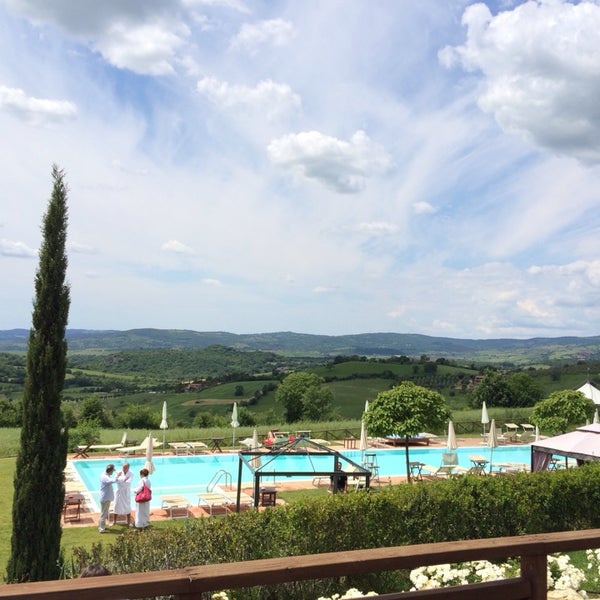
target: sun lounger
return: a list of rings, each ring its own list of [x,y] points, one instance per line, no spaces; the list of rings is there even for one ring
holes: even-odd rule
[[[456,467],[452,465],[442,465],[438,467],[426,464],[421,466],[421,478],[425,480],[426,479],[446,479],[452,476]]]
[[[188,518],[192,515],[189,508],[189,504],[186,498],[181,495],[167,495],[165,496],[161,496],[161,508],[165,510],[170,518],[174,519],[177,518]]]
[[[208,447],[206,443],[199,441],[192,441],[190,442],[186,442],[192,454],[202,454],[208,452]]]
[[[169,447],[173,449],[174,454],[179,455],[181,454],[188,455],[192,453],[192,450],[187,442],[168,442]]]
[[[107,451],[112,452],[126,446],[127,440],[127,434],[128,433],[124,432],[120,443],[108,444],[93,444],[90,446],[88,446],[88,449],[94,451]],[[82,448],[82,446],[78,446],[78,448]]]
[[[226,514],[232,507],[236,505],[234,501],[232,505],[230,498],[218,492],[200,492],[198,495],[198,506],[204,509],[208,508],[211,517],[215,508],[223,508]]]
[[[142,443],[137,446],[128,446],[119,448],[120,453],[123,455],[129,456],[130,454],[134,454],[139,451],[140,452],[144,452],[147,450],[148,438],[145,438]],[[155,448],[159,447],[163,444],[157,439],[152,437],[152,447]]]

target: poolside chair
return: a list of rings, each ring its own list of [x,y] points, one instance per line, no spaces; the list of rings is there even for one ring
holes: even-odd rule
[[[431,465],[423,464],[421,468],[420,478],[423,480],[442,479],[446,479],[452,476],[455,469],[455,465],[443,465],[436,467]]]
[[[89,450],[98,451],[106,450],[112,452],[126,446],[127,440],[127,432],[124,432],[122,437],[121,442],[113,444],[94,444],[89,447]]]
[[[455,467],[459,464],[457,452],[442,452],[442,459],[441,466],[447,466]]]
[[[230,512],[231,507],[235,505],[235,501],[233,504],[230,498],[219,492],[211,492],[205,491],[197,494],[198,498],[198,506],[204,509],[208,508],[210,516],[214,516],[214,508],[222,508],[225,513]]]
[[[161,508],[165,510],[170,518],[174,519],[177,518],[188,518],[192,516],[187,499],[182,495],[166,495],[161,497]]]
[[[208,446],[206,443],[199,441],[191,441],[186,443],[192,454],[202,454],[208,452]]]
[[[73,450],[76,454],[73,459],[81,458],[85,459],[89,457],[88,453],[93,444],[95,440],[93,438],[86,446],[80,445],[73,449]]]
[[[192,453],[190,446],[187,442],[168,442],[168,446],[173,449],[174,454],[178,455],[183,454],[188,455]]]
[[[128,456],[137,452],[144,452],[147,450],[148,438],[147,436],[139,445],[135,446],[128,446],[119,448],[119,450],[122,455]],[[156,438],[152,438],[152,447],[155,448],[159,447],[163,444]]]

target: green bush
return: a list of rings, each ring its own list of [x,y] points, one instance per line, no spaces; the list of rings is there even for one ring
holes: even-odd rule
[[[150,571],[196,565],[390,546],[592,528],[600,526],[600,464],[595,463],[571,470],[516,475],[512,477],[489,477],[467,476],[455,479],[396,486],[376,490],[300,500],[292,504],[262,511],[249,511],[224,518],[199,519],[186,522],[181,528],[153,529],[143,532],[125,532],[111,547],[95,547],[92,553],[78,547],[74,552],[71,566],[75,574],[89,562],[101,562],[115,573]],[[238,598],[314,598],[352,587],[375,589],[381,594],[407,586],[407,573],[394,573],[353,576],[240,591],[232,595]]]

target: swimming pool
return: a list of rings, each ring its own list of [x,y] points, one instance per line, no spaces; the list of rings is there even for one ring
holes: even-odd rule
[[[233,484],[237,483],[239,458],[237,454],[225,453],[188,456],[155,456],[153,460],[156,471],[150,476],[153,493],[152,508],[160,507],[160,495],[180,494],[185,496],[190,504],[195,505],[198,499],[197,494],[203,491],[220,470],[230,474]],[[114,463],[117,471],[124,462],[129,462],[134,476],[134,486],[139,480],[139,470],[145,465],[145,456],[127,458],[123,457],[71,461],[97,509],[99,500],[99,480],[108,463]],[[280,471],[329,471],[332,467],[332,455],[313,455],[299,454],[279,456],[276,461],[269,461],[270,453],[262,456],[262,473],[272,473],[276,469]],[[370,449],[376,456],[380,476],[393,476],[406,475],[405,449]],[[530,464],[532,449],[528,446],[503,446],[493,449],[493,463],[512,462]],[[410,447],[408,459],[435,466],[440,466],[442,453],[447,451],[445,447],[435,448]],[[484,446],[458,447],[459,465],[467,468],[471,467],[470,455],[477,454],[489,459],[490,449]],[[357,463],[361,463],[361,452],[357,450],[344,450],[342,455]],[[246,485],[251,485],[253,480],[251,472],[244,464],[242,474],[242,482]],[[311,480],[312,476],[293,478],[297,480]],[[291,480],[280,476],[275,481]],[[222,485],[226,482],[222,479],[218,482]]]

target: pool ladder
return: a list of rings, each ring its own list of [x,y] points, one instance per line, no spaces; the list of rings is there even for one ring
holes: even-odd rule
[[[209,483],[206,488],[208,492],[212,492],[218,483],[224,478],[225,487],[231,489],[233,488],[232,483],[232,477],[230,473],[224,469],[220,469],[213,475]]]

